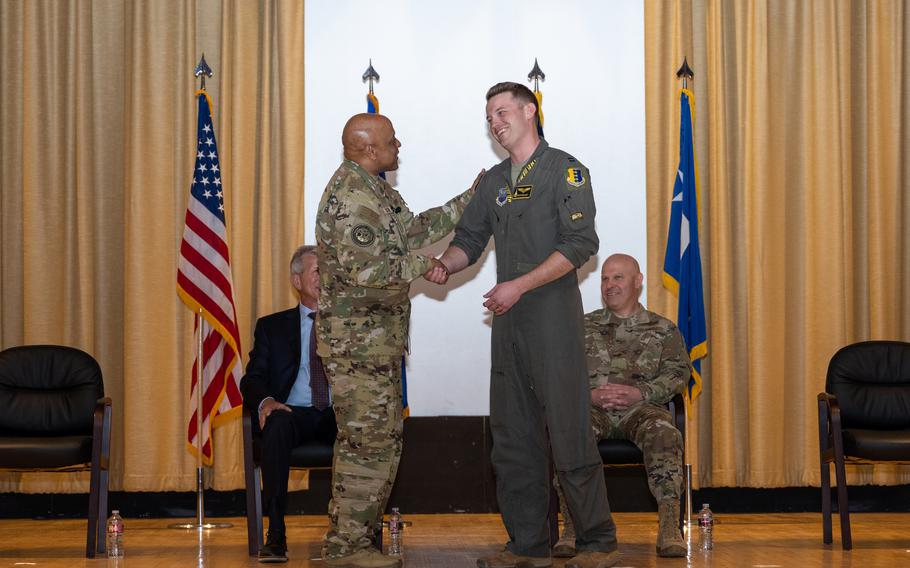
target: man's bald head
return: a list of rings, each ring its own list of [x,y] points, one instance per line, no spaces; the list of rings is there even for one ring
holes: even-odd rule
[[[397,169],[398,148],[400,144],[395,137],[394,129],[390,120],[384,116],[375,114],[361,113],[351,117],[344,126],[342,137],[345,158],[356,162],[369,172],[375,175],[382,171]]]
[[[640,270],[639,264],[635,258],[627,254],[613,254],[604,261],[601,274],[601,290],[604,303],[609,310],[619,317],[625,318],[634,314],[638,308],[638,301],[643,285],[643,276]]]
[[[609,263],[615,266],[628,268],[634,274],[639,274],[641,273],[638,261],[630,255],[622,253],[617,253],[609,256],[604,262],[604,268]]]

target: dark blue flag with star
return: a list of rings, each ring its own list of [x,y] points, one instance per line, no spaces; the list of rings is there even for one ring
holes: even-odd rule
[[[671,204],[670,219],[663,273],[663,285],[678,297],[678,308],[677,325],[685,341],[693,370],[687,390],[687,400],[692,403],[702,390],[701,361],[707,354],[707,337],[702,272],[699,243],[699,200],[693,129],[692,92],[683,88],[680,95],[680,129],[679,162]]]

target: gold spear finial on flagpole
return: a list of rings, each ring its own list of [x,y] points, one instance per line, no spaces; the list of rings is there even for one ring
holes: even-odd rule
[[[369,94],[373,95],[373,84],[374,80],[378,82],[380,80],[380,76],[373,67],[370,58],[368,67],[362,77],[363,81],[369,81]]]
[[[200,60],[194,70],[194,76],[197,78],[201,76],[201,90],[205,90],[205,85],[206,77],[212,78],[213,72],[207,63],[204,56],[204,52],[203,52]]]
[[[687,59],[684,55],[684,60],[682,66],[677,70],[676,74],[678,78],[682,78],[683,82],[683,89],[687,89],[687,81],[689,78],[694,79],[694,73],[687,63]]]
[[[537,92],[539,91],[539,81],[545,80],[545,75],[539,66],[537,58],[535,58],[534,65],[532,69],[528,75],[528,81],[534,80],[534,91]]]

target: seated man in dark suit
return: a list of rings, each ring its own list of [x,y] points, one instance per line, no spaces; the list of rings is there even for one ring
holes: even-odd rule
[[[262,434],[263,503],[269,518],[267,539],[259,554],[259,562],[287,562],[287,551],[284,516],[286,512],[289,474],[289,456],[292,449],[303,442],[315,439],[330,444],[334,442],[337,430],[329,388],[321,360],[315,353],[313,326],[320,283],[314,246],[300,246],[292,256],[290,281],[300,297],[299,306],[260,318],[256,324],[254,342],[246,372],[240,383],[245,405],[259,417],[258,424]]]

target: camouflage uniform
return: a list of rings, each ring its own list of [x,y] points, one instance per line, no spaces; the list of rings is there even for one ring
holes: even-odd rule
[[[333,469],[333,494],[329,509],[331,524],[325,538],[323,557],[343,557],[370,546],[372,534],[379,525],[396,472],[401,452],[402,415],[401,398],[401,364],[407,345],[410,309],[409,284],[432,267],[432,258],[410,251],[434,243],[452,231],[471,195],[468,190],[444,205],[414,216],[398,192],[384,180],[367,172],[354,162],[346,159],[331,178],[319,205],[316,222],[317,253],[321,284],[317,323],[317,352],[324,359],[332,390],[338,428]]]
[[[658,502],[680,499],[682,488],[683,439],[665,405],[677,393],[682,393],[690,375],[689,360],[681,334],[671,321],[639,306],[639,311],[628,318],[619,318],[607,309],[593,311],[585,315],[586,353],[591,389],[609,383],[636,386],[641,390],[643,400],[624,410],[606,410],[592,405],[591,411],[592,423],[597,439],[618,438],[632,440],[643,452],[650,491]],[[564,504],[560,507],[569,527],[569,517]]]
[[[581,537],[580,549],[607,552],[617,549],[615,526],[610,515],[601,463],[590,423],[590,400],[584,356],[583,311],[575,269],[523,295],[505,314],[493,318],[491,344],[490,423],[493,440],[492,460],[497,476],[497,500],[509,536],[508,551],[521,556],[549,557],[547,517],[549,488],[548,467],[551,450],[557,473],[567,492]],[[573,157],[541,140],[513,183],[509,158],[492,168],[481,181],[456,230],[452,245],[463,250],[472,264],[481,256],[491,236],[496,240],[497,282],[507,282],[529,272],[558,250],[577,269],[598,249],[598,239],[594,228],[595,209],[589,171]]]

